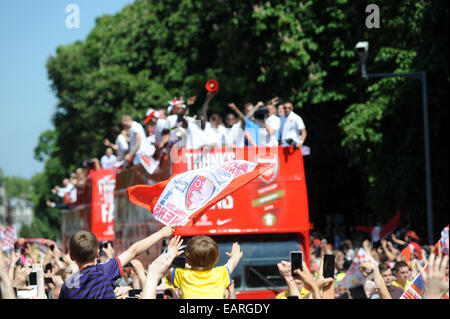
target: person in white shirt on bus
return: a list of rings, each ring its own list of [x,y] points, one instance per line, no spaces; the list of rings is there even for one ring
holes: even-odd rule
[[[122,161],[124,158],[129,149],[129,146],[128,129],[124,129],[122,130],[117,126],[113,126],[112,129],[112,133],[115,138],[115,140],[114,144],[110,142],[106,137],[104,140],[104,144],[108,147],[112,147],[114,151],[116,151],[118,161]]]
[[[205,137],[209,146],[216,147],[220,147],[226,145],[226,140],[227,132],[222,122],[221,116],[215,113],[211,115],[208,121],[205,126]]]
[[[55,194],[64,199],[64,203],[60,204],[55,203],[48,200],[46,201],[47,205],[47,206],[57,208],[62,208],[64,209],[69,208],[69,205],[76,202],[77,198],[77,191],[76,187],[72,184],[68,178],[64,178],[62,182],[63,183],[63,187],[56,186],[52,189],[52,193]]]
[[[107,147],[107,148],[104,155],[102,157],[100,161],[101,165],[103,169],[114,169],[114,165],[117,161],[117,159],[115,155],[114,156],[112,147]]]
[[[202,124],[201,116],[195,116],[197,117],[188,119],[188,126],[187,130],[185,147],[188,149],[200,149],[208,145],[206,134],[204,129],[202,129],[202,125],[206,125],[204,123]]]
[[[284,124],[281,138],[283,146],[294,145],[301,148],[307,136],[307,133],[305,125],[301,117],[293,112],[293,104],[287,101],[284,105],[285,114],[286,118]]]
[[[268,145],[266,146],[278,146],[278,144],[280,133],[280,129],[281,123],[280,119],[277,115],[277,109],[275,104],[271,101],[266,104],[266,105],[268,109],[269,113],[266,119],[265,120],[264,125],[268,135]]]
[[[129,128],[130,143],[129,147],[130,149],[129,153],[125,155],[124,160],[127,161],[132,161],[133,165],[136,165],[140,163],[139,155],[147,156],[151,156],[152,150],[150,146],[146,141],[147,137],[144,130],[143,126],[139,123],[135,121],[128,115],[123,115],[121,119],[121,123],[125,128]]]
[[[184,147],[186,142],[186,138],[188,125],[188,120],[191,120],[192,118],[185,115],[189,107],[194,104],[196,100],[196,96],[194,96],[189,98],[185,105],[184,102],[183,97],[171,99],[170,104],[167,112],[173,113],[167,117],[167,121],[164,129],[170,130],[169,144],[172,145],[177,144],[178,147]]]
[[[243,128],[242,127],[242,122],[238,120],[234,114],[232,113],[227,113],[226,116],[225,120],[226,138],[226,146],[235,147],[244,147],[244,141],[245,141]]]

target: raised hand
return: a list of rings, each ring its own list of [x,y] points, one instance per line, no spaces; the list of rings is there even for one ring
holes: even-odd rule
[[[448,255],[443,256],[437,256],[437,257],[433,254],[430,255],[428,266],[428,272],[425,272],[424,269],[420,269],[421,274],[424,285],[424,299],[440,299],[449,289],[449,283],[445,276],[446,267],[448,266],[449,259]]]
[[[166,226],[159,230],[163,238],[170,238],[173,234],[175,230],[175,228],[171,226]]]
[[[179,249],[181,246],[183,242],[183,238],[182,240],[180,236],[176,236],[172,238],[168,245],[167,252],[170,255],[177,256],[181,255],[184,251],[183,250],[179,251]]]
[[[322,256],[320,264],[319,269],[316,280],[316,283],[320,290],[321,289],[327,287],[333,283],[335,279],[335,277],[331,278],[324,278],[323,273],[324,256],[323,258]]]
[[[190,106],[194,104],[196,100],[197,97],[195,96],[193,96],[188,99],[186,104],[188,105],[186,106]]]
[[[313,276],[310,272],[305,262],[303,260],[303,270],[298,269],[294,270],[294,273],[298,275],[303,281],[308,290],[312,292],[314,299],[321,299],[319,287],[315,281]]]

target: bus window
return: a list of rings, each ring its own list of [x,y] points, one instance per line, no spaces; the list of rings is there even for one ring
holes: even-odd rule
[[[247,288],[254,289],[279,289],[287,285],[278,270],[277,264],[283,260],[290,261],[290,251],[301,250],[300,244],[296,235],[292,234],[261,234],[259,235],[221,236],[213,236],[219,246],[220,256],[217,266],[225,265],[228,260],[228,256],[224,252],[230,252],[233,243],[238,242],[244,254],[239,264],[233,272],[232,277],[235,282],[235,289],[243,289]]]

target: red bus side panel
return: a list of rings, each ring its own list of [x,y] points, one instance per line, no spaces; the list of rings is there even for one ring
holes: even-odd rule
[[[106,169],[104,170],[100,170],[95,172],[92,177],[92,196],[91,219],[91,230],[97,237],[99,241],[114,241],[114,194],[116,173],[112,170]]]

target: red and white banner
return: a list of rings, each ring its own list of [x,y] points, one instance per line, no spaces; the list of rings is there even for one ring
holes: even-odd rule
[[[115,182],[116,175],[114,171],[110,169],[103,169],[105,170],[96,171],[92,178],[92,197],[91,218],[92,231],[97,237],[99,241],[112,241],[114,238],[114,198]]]
[[[138,185],[127,188],[127,191],[130,202],[147,209],[151,212],[156,219],[166,225],[191,225],[200,219],[201,215],[220,201],[272,168],[274,164],[266,163],[256,163],[243,160],[233,160],[221,164],[188,171],[174,176],[163,182],[153,185]]]
[[[384,238],[394,231],[398,226],[400,222],[401,213],[400,209],[393,217],[391,220],[386,223],[383,227],[377,226],[357,226],[356,229],[357,230],[364,232],[370,233],[372,241],[376,242]]]

